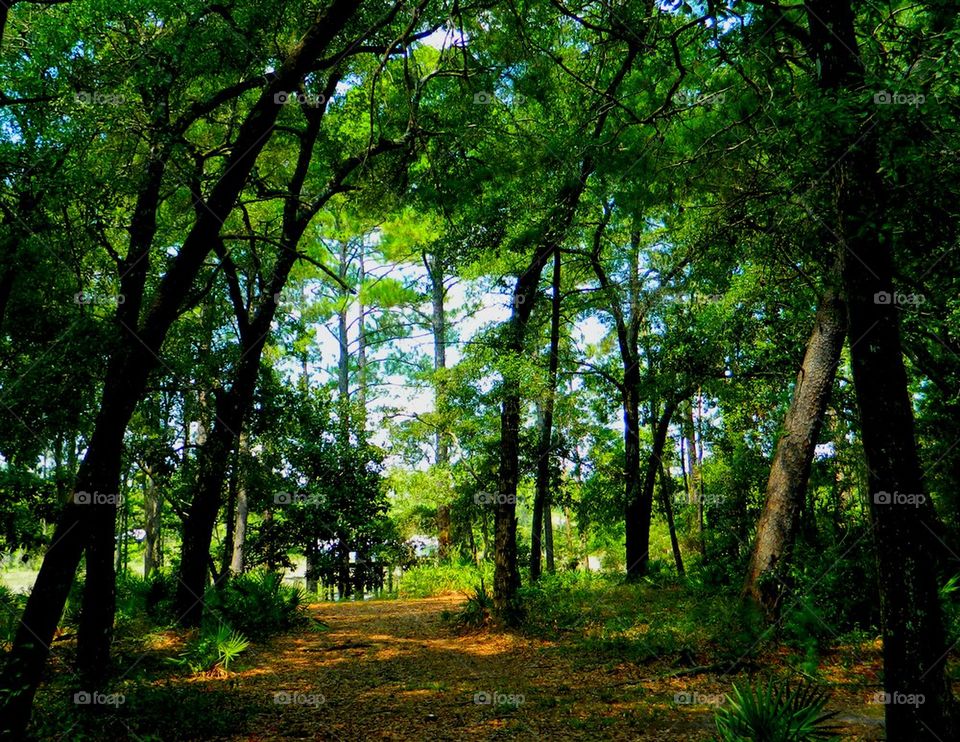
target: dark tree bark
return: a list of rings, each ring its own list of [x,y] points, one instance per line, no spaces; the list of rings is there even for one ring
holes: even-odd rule
[[[507,324],[505,350],[518,357],[523,351],[527,326],[543,267],[566,237],[588,180],[595,170],[594,147],[600,140],[610,109],[605,102],[614,96],[638,55],[640,47],[635,37],[629,40],[625,57],[604,93],[604,102],[597,112],[591,138],[582,157],[576,177],[564,185],[558,193],[554,207],[540,226],[541,240],[526,270],[520,275],[514,288],[512,312]],[[516,547],[516,498],[519,475],[519,435],[521,392],[518,380],[512,377],[504,380],[502,391],[500,463],[498,482],[499,497],[495,509],[495,551],[494,610],[510,624],[520,617],[515,593],[520,584]]]
[[[519,434],[521,403],[520,381],[511,374],[504,379],[502,389],[501,429],[500,434],[500,462],[497,498],[494,515],[494,605],[497,612],[508,625],[517,623],[520,618],[520,610],[516,600],[516,592],[521,584],[517,562],[516,525],[516,500],[519,477]],[[536,260],[518,280],[513,295],[513,310],[509,322],[506,349],[517,357],[522,353],[527,325],[531,312],[541,271],[549,253],[540,260]]]
[[[536,478],[536,490],[534,502],[531,543],[530,579],[535,582],[541,574],[541,535],[544,529],[544,517],[550,518],[548,509],[550,499],[553,414],[558,372],[559,356],[561,297],[561,254],[558,249],[554,255],[551,310],[547,395],[544,401],[541,416]],[[552,542],[548,554],[552,556]]]
[[[620,392],[624,418],[624,468],[623,472],[625,501],[624,511],[626,570],[628,579],[637,579],[645,573],[647,556],[646,540],[644,533],[644,510],[640,471],[640,386],[642,381],[638,340],[641,318],[639,306],[639,233],[635,231],[631,233],[629,268],[626,298],[609,279],[600,257],[603,234],[611,216],[610,207],[605,207],[603,217],[594,233],[591,262],[599,283],[607,298],[608,310],[614,319],[620,357],[623,369],[623,380],[619,383],[614,381]],[[627,313],[623,310],[624,298],[629,306]]]
[[[917,500],[928,501],[915,442],[913,412],[903,358],[897,306],[881,298],[893,292],[892,230],[886,227],[885,193],[875,132],[848,131],[836,144],[833,180],[837,223],[843,260],[843,283],[848,314],[851,357],[863,445],[869,471],[870,511],[878,560],[884,652],[884,691],[890,694],[921,694],[923,704],[889,703],[885,705],[886,733],[891,740],[942,740],[960,737],[956,708],[945,670],[947,648],[936,579],[938,552],[932,533],[938,524],[930,520],[931,507],[916,507]],[[852,3],[815,0],[807,4],[812,51],[820,72],[819,84],[827,95],[864,89],[864,71],[857,44]]]
[[[671,418],[675,409],[675,404],[669,401],[660,417],[654,430],[651,453],[648,459],[639,500],[634,510],[640,522],[636,524],[627,524],[628,531],[634,530],[634,551],[635,559],[633,572],[628,571],[628,578],[646,574],[649,561],[650,528],[652,519],[652,510],[655,482],[662,465],[662,457]]]
[[[673,481],[669,471],[669,464],[664,462],[661,456],[659,476],[661,500],[667,520],[673,555],[678,576],[685,576],[685,571],[675,525],[673,509]]]
[[[782,432],[773,459],[766,489],[765,506],[759,522],[746,577],[744,592],[775,616],[781,600],[785,593],[785,571],[797,533],[798,519],[804,500],[816,445],[829,400],[846,332],[846,317],[842,299],[830,289],[821,300],[794,389],[791,404],[786,414]]]

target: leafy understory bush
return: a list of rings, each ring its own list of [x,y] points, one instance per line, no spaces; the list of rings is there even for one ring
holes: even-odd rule
[[[808,684],[801,684],[793,688],[788,683],[770,682],[756,689],[748,685],[741,687],[735,684],[724,705],[719,707],[715,714],[719,742],[810,742],[835,739],[834,730],[829,723],[836,713],[824,711],[828,698],[824,691]]]
[[[4,585],[0,584],[0,648],[12,642],[19,623],[19,618],[26,603],[27,595],[15,592]]]
[[[483,579],[492,579],[492,570],[488,567],[481,569],[475,566],[451,563],[441,563],[430,565],[421,565],[407,570],[400,579],[398,590],[398,598],[420,598],[469,592]]]
[[[454,622],[457,627],[463,629],[469,628],[474,629],[486,627],[491,623],[493,612],[493,597],[487,590],[482,579],[481,584],[475,588],[473,594],[468,594],[466,602],[455,616]]]
[[[249,647],[249,641],[241,632],[233,630],[226,624],[220,624],[213,629],[204,629],[197,638],[189,642],[179,657],[172,660],[174,664],[189,668],[192,673],[216,672],[229,673],[229,664]]]
[[[304,612],[304,591],[300,588],[283,584],[281,574],[263,570],[236,576],[221,585],[210,588],[204,600],[208,619],[218,623],[226,623],[246,635],[255,639],[290,629],[306,622],[307,618]]]

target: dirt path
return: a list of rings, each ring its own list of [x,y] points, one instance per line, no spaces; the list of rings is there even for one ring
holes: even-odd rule
[[[705,675],[669,680],[650,680],[651,666],[613,665],[586,657],[571,647],[515,635],[488,633],[457,635],[441,618],[442,611],[455,609],[459,597],[314,605],[310,612],[328,624],[330,630],[280,637],[249,652],[246,669],[225,680],[200,680],[213,686],[226,682],[248,710],[245,732],[231,739],[258,740],[302,739],[355,741],[366,740],[708,740],[713,730],[711,701],[729,689],[729,681]],[[881,739],[878,709],[847,711],[844,739]],[[688,693],[699,703],[676,705],[674,693]]]

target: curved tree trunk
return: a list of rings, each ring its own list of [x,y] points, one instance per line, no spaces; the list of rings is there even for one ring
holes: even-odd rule
[[[775,615],[785,591],[785,569],[796,537],[799,514],[803,504],[816,445],[831,392],[846,331],[846,316],[842,301],[832,289],[822,297],[816,316],[813,331],[808,341],[804,357],[774,456],[766,489],[766,497],[749,563],[744,590],[746,594],[763,606],[771,615]]]

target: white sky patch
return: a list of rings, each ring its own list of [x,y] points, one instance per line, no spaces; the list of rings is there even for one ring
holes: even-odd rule
[[[421,44],[441,50],[454,46],[465,46],[469,40],[468,35],[462,33],[457,29],[451,26],[444,26],[436,30],[429,35],[420,40]]]
[[[825,442],[827,443],[816,444],[814,455],[815,460],[822,460],[834,457],[836,453],[834,442]]]

